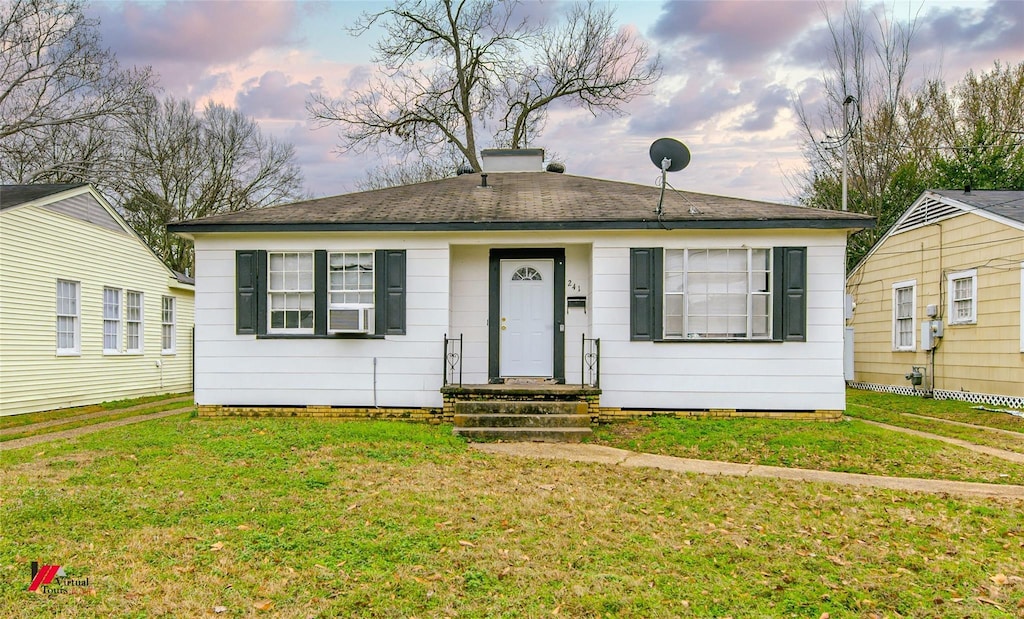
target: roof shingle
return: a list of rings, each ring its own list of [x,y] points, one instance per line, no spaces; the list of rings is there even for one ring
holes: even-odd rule
[[[230,213],[173,224],[170,230],[184,233],[235,230],[362,230],[385,229],[401,230],[486,229],[594,229],[678,227],[798,227],[871,228],[874,220],[866,215],[688,192],[666,191],[662,217],[655,214],[661,188],[550,172],[489,173],[487,187],[481,187],[480,176],[473,174],[427,182],[310,200],[249,211]]]

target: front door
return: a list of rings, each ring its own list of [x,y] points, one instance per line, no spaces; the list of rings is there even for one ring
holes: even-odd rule
[[[500,300],[499,355],[501,376],[553,377],[554,308],[554,261],[550,259],[502,259],[500,263]]]

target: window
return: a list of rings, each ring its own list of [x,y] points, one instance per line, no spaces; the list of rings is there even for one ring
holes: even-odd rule
[[[770,316],[771,298],[771,253],[769,249],[666,249],[664,256],[664,332],[664,338],[767,339],[771,336]]]
[[[948,274],[948,285],[949,303],[948,320],[950,324],[971,324],[976,323],[977,293],[977,280],[976,269]]]
[[[893,350],[915,350],[915,327],[916,297],[915,293],[916,281],[893,283]]]
[[[329,301],[330,305],[347,304],[359,304],[369,306],[374,304],[374,254],[370,252],[350,253],[329,253]]]
[[[103,293],[103,347],[104,353],[119,353],[121,348],[121,293],[120,289],[104,288]]]
[[[406,251],[390,249],[358,252],[348,252],[320,249],[308,252],[272,252],[257,249],[235,251],[235,322],[237,335],[253,335],[259,338],[289,337],[328,338],[379,337],[406,334]],[[359,318],[356,329],[342,328],[337,320]]]
[[[56,336],[57,342],[56,351],[58,355],[79,355],[80,282],[62,280],[58,279],[56,289]]]
[[[175,320],[175,297],[163,296],[161,304],[161,352],[164,354],[175,354],[176,331]]]
[[[143,350],[143,293],[134,291],[127,291],[126,296],[126,344],[127,352],[134,353],[141,353]]]
[[[268,279],[269,325],[271,331],[283,332],[313,333],[314,323],[314,284],[313,253],[278,253],[270,252],[268,256]]]

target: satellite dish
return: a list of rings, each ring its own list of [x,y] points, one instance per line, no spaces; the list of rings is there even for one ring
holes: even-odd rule
[[[663,203],[667,172],[675,172],[684,169],[690,163],[690,153],[687,147],[680,141],[668,137],[658,139],[652,143],[649,153],[652,163],[662,171],[661,194],[657,208],[654,212],[659,215],[659,222],[663,211]]]
[[[690,163],[690,153],[687,147],[681,142],[672,138],[661,138],[652,143],[650,150],[650,157],[655,166],[666,172],[675,172],[684,169]]]

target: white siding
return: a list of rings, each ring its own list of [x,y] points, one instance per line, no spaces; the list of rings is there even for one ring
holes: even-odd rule
[[[338,235],[279,235],[235,237],[200,236],[196,242],[196,402],[208,405],[296,406],[309,405],[405,407],[437,407],[441,405],[441,343],[448,324],[448,248],[445,242],[427,239],[417,243],[398,236]],[[285,251],[407,249],[407,334],[383,339],[263,339],[235,333],[235,253],[236,249],[261,249]]]
[[[845,385],[843,377],[843,297],[845,232],[694,232],[644,236],[638,234],[599,238],[594,245],[594,333],[601,338],[601,401],[603,406],[643,409],[843,410],[845,406]],[[739,247],[743,247],[808,246],[807,342],[632,342],[629,338],[629,248],[634,247]]]
[[[197,242],[197,402],[201,404],[367,406],[375,403],[380,406],[440,406],[442,375],[441,345],[444,334],[464,337],[463,383],[487,382],[488,255],[491,247],[565,247],[567,296],[587,296],[587,309],[566,310],[566,378],[569,383],[579,382],[581,336],[601,337],[602,405],[638,409],[698,409],[841,410],[846,406],[843,372],[843,302],[845,231],[796,231],[715,231],[610,233],[571,232],[420,234],[199,235]],[[807,342],[630,342],[629,337],[629,249],[633,247],[743,247],[808,246]],[[407,249],[407,335],[378,340],[340,339],[274,340],[234,334],[234,252],[238,249],[296,250]],[[579,290],[569,288],[569,280],[579,284]]]
[[[0,239],[0,414],[5,415],[92,404],[99,402],[171,392],[188,392],[191,388],[191,336],[194,296],[192,290],[173,287],[169,272],[136,237],[106,226],[100,226],[63,214],[60,208],[25,205],[3,211]],[[135,291],[143,292],[143,352],[103,355],[102,288],[107,287]],[[56,354],[56,280],[80,281],[79,355]],[[176,351],[174,355],[161,355],[161,296],[175,296],[177,308]],[[88,203],[102,209],[89,194]]]

